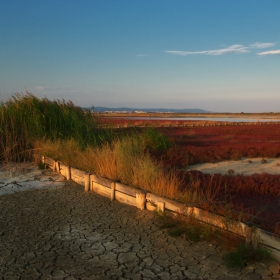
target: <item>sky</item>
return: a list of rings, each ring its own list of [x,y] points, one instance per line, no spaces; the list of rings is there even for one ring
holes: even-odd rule
[[[215,112],[280,112],[280,0],[111,0],[0,0],[0,101],[6,102],[13,94],[27,91],[40,98],[72,100],[77,106],[92,107],[175,108],[173,109],[198,108]]]

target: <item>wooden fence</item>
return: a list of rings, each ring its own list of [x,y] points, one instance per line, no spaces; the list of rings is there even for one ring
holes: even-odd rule
[[[244,237],[248,243],[249,242],[256,241],[267,248],[271,252],[271,256],[280,262],[280,236],[238,221],[230,220],[225,217],[203,210],[192,205],[188,205],[155,195],[151,193],[119,183],[109,179],[100,177],[66,165],[61,162],[42,156],[42,162],[46,164],[51,169],[63,175],[68,180],[72,180],[77,183],[84,186],[85,191],[93,191],[112,200],[110,201],[116,200],[122,203],[137,207],[138,209],[142,210],[146,209],[153,212],[155,210],[163,212],[168,211],[174,214],[179,213],[183,215],[191,215],[198,220],[202,222]]]

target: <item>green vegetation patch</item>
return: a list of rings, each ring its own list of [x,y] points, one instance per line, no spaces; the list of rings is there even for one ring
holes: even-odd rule
[[[239,268],[256,261],[262,261],[269,260],[271,257],[269,250],[259,244],[254,246],[251,244],[246,244],[243,238],[198,221],[192,215],[188,216],[183,216],[179,214],[175,215],[168,212],[163,212],[165,213],[154,211],[158,226],[162,229],[166,229],[168,234],[173,237],[184,236],[189,242],[209,241],[216,241],[228,249],[224,255],[224,258],[227,266],[231,268]]]
[[[242,242],[235,250],[226,252],[224,255],[225,260],[228,267],[234,268],[241,267],[245,265],[249,262],[260,261],[264,261],[270,259],[270,253],[267,249],[260,245],[256,247],[251,246],[253,245],[249,245],[244,242]]]
[[[24,94],[15,94],[5,103],[0,103],[0,162],[5,161],[19,161],[30,160],[34,149],[33,144],[35,140],[49,140],[53,141],[73,139],[83,148],[88,144],[95,145],[108,141],[112,138],[112,131],[109,129],[100,129],[98,119],[93,117],[90,111],[84,110],[80,107],[75,106],[71,101],[57,100],[51,101],[46,98],[40,99],[27,92]]]

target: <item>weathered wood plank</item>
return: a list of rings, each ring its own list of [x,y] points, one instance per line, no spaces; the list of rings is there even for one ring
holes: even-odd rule
[[[99,176],[92,174],[91,177],[91,181],[93,181],[101,185],[105,186],[109,188],[111,187],[111,183],[114,181],[106,178],[103,178]]]
[[[84,176],[86,173],[86,172],[75,168],[71,167],[70,171],[71,173],[71,179],[73,174],[74,176],[84,178]]]
[[[280,251],[270,247],[265,246],[269,251],[271,255],[272,258],[280,262]]]
[[[79,176],[77,176],[73,174],[71,174],[71,179],[75,182],[83,186],[84,186],[85,182],[84,184],[84,176],[83,178]]]
[[[125,194],[121,192],[117,191],[115,191],[115,199],[120,202],[126,204],[137,207],[137,201],[135,197],[128,195]]]
[[[266,231],[258,228],[254,229],[253,230],[253,235],[255,235],[257,239],[259,236],[260,242],[261,243],[267,245],[276,249],[277,250],[279,250],[279,255],[280,253],[280,236]]]
[[[115,186],[116,191],[123,192],[121,193],[127,194],[131,196],[136,197],[136,194],[139,193],[145,193],[140,189],[134,188],[120,183],[116,183]]]
[[[166,198],[163,198],[159,196],[155,195],[151,193],[147,193],[146,196],[146,200],[153,204],[157,205],[158,202],[162,202],[165,203],[165,208],[172,211],[177,212],[184,212],[186,207],[184,204],[174,201],[171,200]]]
[[[154,211],[158,208],[156,206],[149,202],[146,202],[146,209],[149,211]]]
[[[93,181],[91,181],[91,190],[103,196],[110,198],[111,196],[111,189],[97,183]]]
[[[60,163],[60,168],[59,173],[62,174],[65,178],[66,176],[67,166],[61,162]]]
[[[212,213],[206,211],[195,207],[186,207],[186,212],[182,214],[187,214],[192,215],[197,219],[201,221],[229,231],[240,235],[244,237],[246,237],[247,225],[243,223],[225,218],[225,217]]]

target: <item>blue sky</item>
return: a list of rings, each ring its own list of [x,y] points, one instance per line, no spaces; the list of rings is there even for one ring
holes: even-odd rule
[[[0,12],[0,98],[3,102],[14,93],[28,91],[41,98],[72,100],[77,106],[89,106],[156,108],[198,108],[219,112],[280,112],[280,0],[179,0],[58,0],[0,0],[1,7]]]

